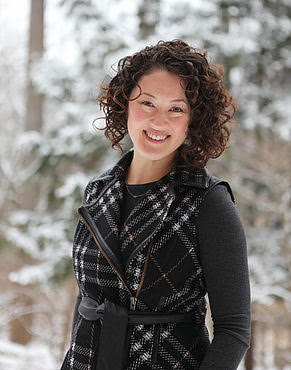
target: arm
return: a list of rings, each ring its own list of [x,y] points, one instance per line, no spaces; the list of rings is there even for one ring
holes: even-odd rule
[[[237,209],[224,185],[216,185],[206,196],[198,218],[198,226],[200,253],[201,262],[210,304],[214,328],[214,337],[199,370],[212,370],[217,369],[236,370],[250,343],[250,288],[247,255],[247,246],[245,234]]]

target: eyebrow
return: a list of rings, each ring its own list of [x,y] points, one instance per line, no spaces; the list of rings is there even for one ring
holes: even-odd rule
[[[173,102],[183,102],[188,105],[188,103],[184,100],[186,99],[174,99],[170,101]],[[151,94],[144,92],[142,93],[140,94],[142,95],[146,95],[155,99],[157,98]]]

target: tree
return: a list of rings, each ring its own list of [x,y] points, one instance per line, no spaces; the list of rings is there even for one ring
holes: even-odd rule
[[[94,102],[103,78],[112,75],[111,65],[115,65],[118,59],[160,39],[183,38],[192,45],[207,50],[210,59],[225,66],[225,82],[238,101],[239,110],[237,116],[241,130],[234,130],[232,148],[213,164],[213,173],[229,179],[233,186],[246,227],[249,245],[250,266],[254,301],[267,305],[277,300],[289,301],[286,266],[290,258],[288,250],[290,237],[290,198],[288,190],[290,186],[290,167],[286,159],[290,158],[290,134],[289,93],[290,71],[289,52],[286,47],[290,41],[290,5],[287,1],[279,3],[265,0],[246,1],[232,0],[199,1],[181,0],[138,1],[134,2],[110,0],[105,3],[91,0],[76,0],[69,2],[61,1],[56,14],[65,13],[63,32],[55,36],[56,43],[61,38],[61,43],[44,52],[40,60],[32,64],[31,77],[38,94],[46,97],[42,129],[28,131],[17,137],[18,147],[33,157],[34,161],[24,170],[11,177],[9,186],[16,189],[22,180],[39,183],[39,194],[33,195],[35,206],[32,210],[16,207],[2,226],[4,236],[35,260],[13,274],[13,281],[38,282],[43,289],[50,284],[58,284],[72,275],[71,244],[75,226],[77,221],[76,210],[88,179],[100,173],[119,157],[119,152],[114,156],[102,133],[91,130],[90,125],[94,118],[102,114]],[[53,33],[55,28],[49,26],[48,32]],[[131,144],[125,140],[125,148]]]

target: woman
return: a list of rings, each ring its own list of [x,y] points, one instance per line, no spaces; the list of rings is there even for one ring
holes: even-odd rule
[[[161,41],[119,61],[118,70],[98,100],[105,114],[105,134],[115,148],[122,149],[119,143],[128,132],[134,147],[123,155],[113,167],[90,181],[86,187],[83,202],[78,210],[80,217],[74,236],[73,255],[74,269],[80,292],[76,302],[70,347],[61,369],[96,369],[100,370],[195,369],[236,369],[249,346],[250,336],[250,291],[245,233],[235,205],[235,200],[229,183],[211,175],[205,165],[209,159],[218,157],[226,148],[231,131],[227,124],[232,121],[235,110],[233,100],[222,82],[223,69],[219,66],[209,64],[205,53],[191,47],[182,40]],[[208,293],[214,327],[214,337],[211,344],[205,324],[206,305],[205,294]]]

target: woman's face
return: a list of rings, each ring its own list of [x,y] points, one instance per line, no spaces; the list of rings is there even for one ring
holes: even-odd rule
[[[138,82],[141,89],[141,94],[137,99],[129,102],[128,109],[128,118],[127,125],[129,134],[134,146],[134,152],[139,158],[153,160],[164,160],[165,164],[171,162],[175,156],[178,147],[182,144],[186,137],[190,118],[190,108],[184,90],[185,82],[177,75],[161,69],[156,69],[141,77]],[[137,85],[130,94],[130,99],[136,98],[140,92]],[[155,135],[151,139],[148,134]]]

